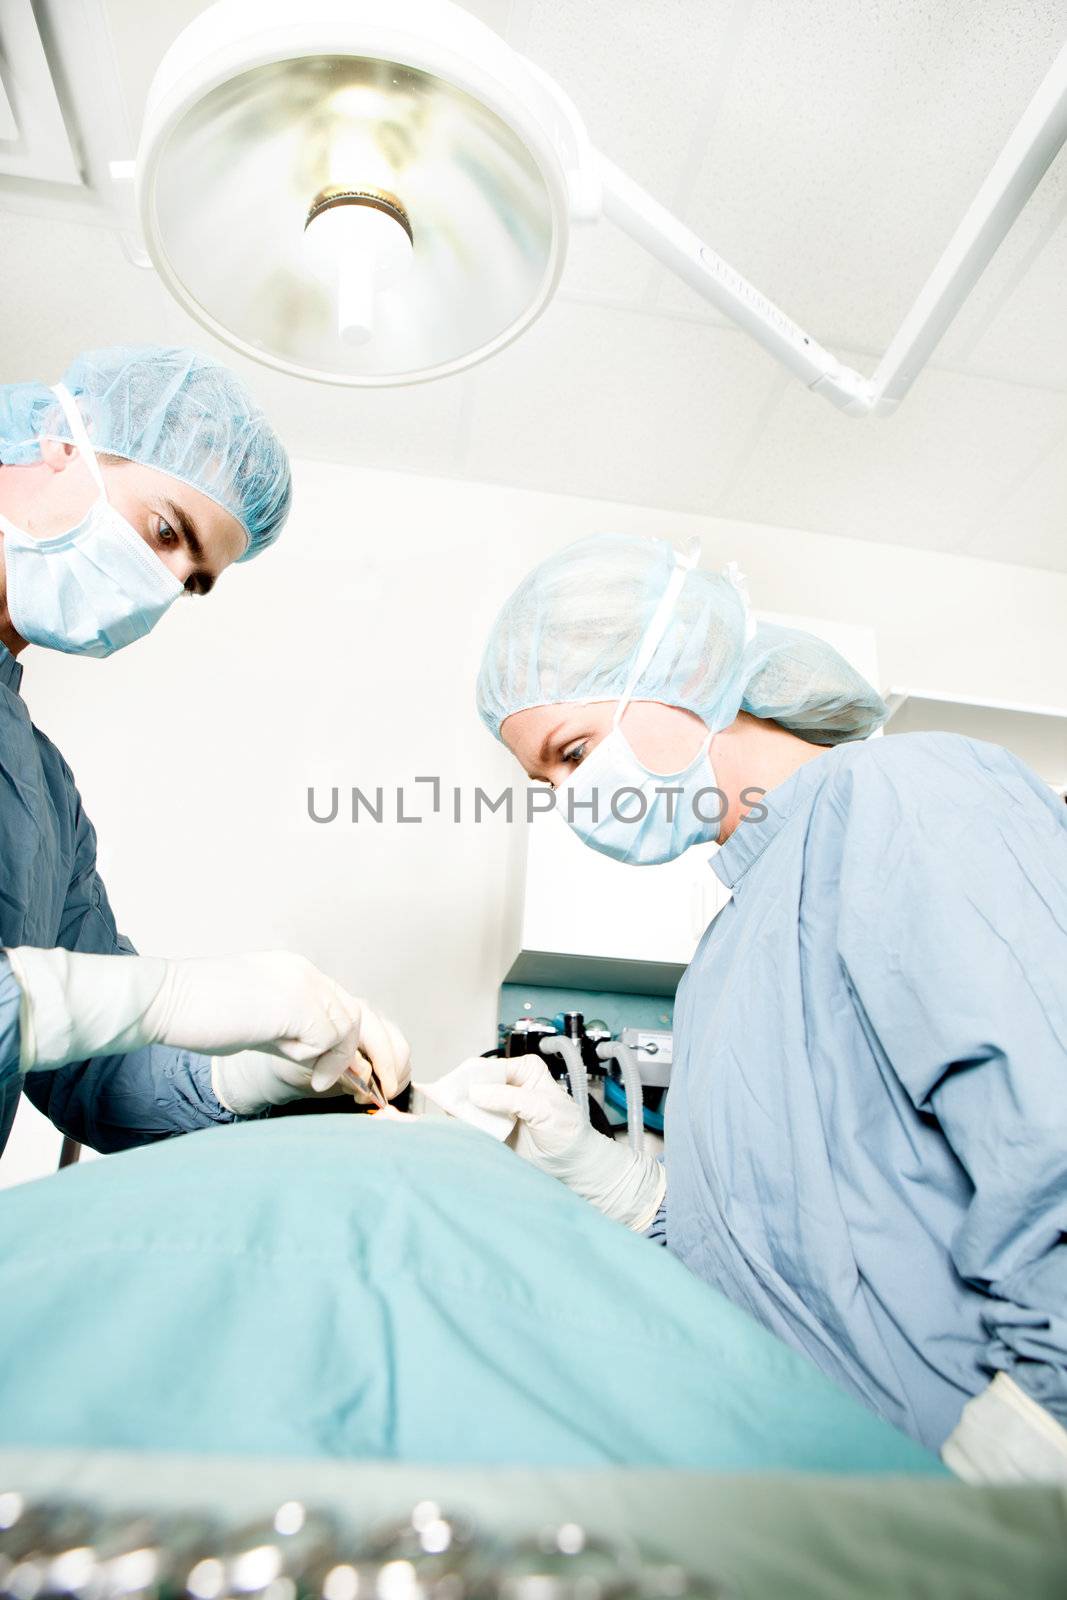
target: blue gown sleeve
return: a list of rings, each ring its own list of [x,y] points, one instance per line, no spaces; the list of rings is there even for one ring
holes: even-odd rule
[[[20,1039],[19,1016],[21,993],[6,956],[0,951],[0,1152],[4,1148],[15,1115],[23,1081],[20,1065]]]
[[[936,758],[910,773],[877,763],[839,799],[848,809],[840,882],[839,951],[876,1058],[895,1074],[919,1113],[935,1120],[974,1190],[950,1251],[959,1275],[988,1296],[986,1365],[991,1376],[1001,1370],[1067,1426],[1067,823],[1063,806],[1017,760],[994,747],[947,739]]]
[[[163,1140],[176,1134],[239,1120],[218,1102],[211,1086],[210,1057],[157,1044],[122,1056],[99,1056],[52,1071],[27,1074],[22,1085],[30,1100],[64,1133],[96,1150],[109,1153]]]
[[[667,1209],[665,1200],[657,1212],[655,1217],[646,1232],[645,1237],[655,1244],[666,1247],[667,1241]]]
[[[26,1074],[22,1087],[35,1106],[65,1134],[104,1153],[157,1141],[179,1133],[238,1119],[218,1102],[211,1085],[210,1057],[157,1044],[123,1056],[97,1057],[48,1072]],[[56,944],[71,951],[111,954],[135,954],[133,944],[118,932],[105,889],[96,867],[96,835],[75,791],[75,837],[73,866]]]

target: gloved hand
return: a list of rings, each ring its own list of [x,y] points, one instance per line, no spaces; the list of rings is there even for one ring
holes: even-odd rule
[[[215,1056],[212,1061],[212,1084],[215,1095],[225,1107],[242,1116],[252,1115],[271,1105],[282,1105],[301,1098],[338,1096],[348,1093],[364,1103],[373,1103],[373,1096],[351,1088],[348,1075],[339,1081],[321,1064],[297,1063],[256,1049]],[[367,1079],[372,1069],[387,1100],[392,1100],[406,1086],[410,1077],[410,1050],[402,1034],[388,1018],[341,990],[348,1007],[358,1008],[358,1057],[346,1061],[360,1078]]]
[[[519,1120],[508,1142],[522,1158],[563,1182],[603,1212],[637,1232],[644,1232],[652,1223],[665,1195],[666,1178],[663,1166],[650,1155],[638,1155],[584,1123],[573,1100],[554,1079],[539,1056],[530,1055],[507,1060],[508,1082],[504,1085],[470,1083],[469,1099],[484,1110],[509,1113]]]
[[[998,1373],[989,1385],[965,1404],[959,1422],[942,1447],[941,1454],[946,1466],[969,1483],[999,1483],[1037,1481],[1067,1483],[1067,1430],[1038,1402],[1024,1392],[1006,1373]]]
[[[305,1092],[330,1088],[351,1063],[361,1073],[363,1056],[376,1071],[387,1098],[400,1090],[409,1075],[409,1048],[397,1030],[299,955],[279,952],[169,961],[153,957],[96,955],[20,947],[6,952],[23,995],[20,1014],[22,1070],[44,1070],[99,1054],[124,1053],[157,1042],[223,1056],[251,1049],[268,1052],[299,1068],[299,1078],[286,1068],[289,1088],[304,1084]]]

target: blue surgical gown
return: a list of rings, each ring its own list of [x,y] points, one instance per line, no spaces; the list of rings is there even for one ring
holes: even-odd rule
[[[666,1123],[668,1248],[886,1419],[934,1449],[944,1443],[966,1401],[1002,1370],[1067,1426],[1067,807],[1020,762],[997,747],[944,733],[885,737],[823,753],[770,793],[712,861],[734,898],[709,927],[681,984],[674,1017],[676,1049]]]
[[[96,864],[96,835],[82,808],[71,771],[53,744],[33,725],[19,691],[21,668],[0,644],[0,947],[24,945],[108,954],[132,954],[133,946],[119,933]],[[50,1073],[19,1073],[19,991],[6,959],[0,957],[0,1151],[6,1143],[21,1089],[63,1132],[99,1150],[114,1151],[235,1118],[219,1104],[211,1088],[209,1057],[160,1046],[79,1062]]]

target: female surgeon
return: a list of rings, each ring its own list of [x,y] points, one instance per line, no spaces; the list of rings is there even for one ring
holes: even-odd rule
[[[971,1478],[1067,1477],[1067,818],[1062,801],[1004,749],[944,733],[867,739],[886,714],[878,695],[826,644],[801,632],[752,623],[740,580],[704,571],[660,540],[608,535],[573,545],[535,568],[502,608],[486,648],[478,686],[479,713],[532,777],[553,784],[565,818],[590,847],[635,866],[668,860],[695,844],[720,843],[711,865],[733,897],[706,931],[678,991],[663,1167],[578,1124],[573,1104],[534,1056],[510,1063],[508,1086],[480,1086],[473,1098],[517,1117],[516,1149],[630,1227],[662,1237],[679,1258],[877,1411]]]
[[[395,1027],[297,955],[276,953],[171,961],[139,956],[119,933],[96,864],[96,842],[69,769],[51,742],[32,725],[19,694],[21,667],[14,659],[28,643],[82,657],[104,657],[148,634],[180,594],[206,595],[226,566],[255,557],[276,539],[288,514],[292,488],[286,453],[264,416],[234,376],[213,361],[182,348],[110,348],[78,357],[59,386],[26,383],[0,388],[0,947],[0,1148],[7,1139],[21,1086],[64,1133],[108,1151],[241,1117],[333,1086],[350,1063],[364,1082],[371,1067],[389,1097],[406,1082],[409,1050]]]

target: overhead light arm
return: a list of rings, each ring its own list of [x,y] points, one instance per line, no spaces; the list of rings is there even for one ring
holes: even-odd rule
[[[317,381],[366,386],[419,382],[463,371],[500,350],[539,317],[560,283],[571,226],[605,216],[753,338],[801,382],[849,415],[885,414],[899,405],[1067,137],[1067,46],[1060,52],[873,374],[867,377],[836,358],[660,203],[593,148],[579,110],[554,80],[452,0],[270,0],[219,0],[190,23],[161,62],[148,95],[136,168],[137,207],[147,255],[179,302],[209,330],[256,360]],[[204,240],[225,240],[227,250],[205,249]]]
[[[832,382],[854,399],[863,378],[842,368],[835,358],[656,200],[611,163],[602,157],[603,214],[660,262],[743,329],[811,389]]]
[[[1065,44],[1035,94],[870,380],[871,405],[876,411],[891,410],[906,393],[1067,139],[1067,48]]]
[[[605,158],[600,156],[603,214],[683,281],[732,320],[813,391],[823,395],[849,415],[888,414],[903,399],[1067,138],[1067,45],[1045,77],[872,376],[866,377],[838,360],[658,202]]]

